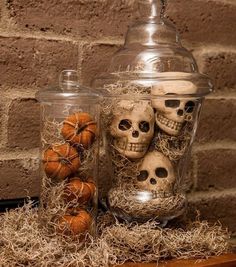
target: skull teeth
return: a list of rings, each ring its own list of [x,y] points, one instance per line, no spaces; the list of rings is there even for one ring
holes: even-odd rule
[[[169,192],[159,191],[160,192],[152,191],[152,194],[153,198],[167,198],[173,196],[173,194]]]
[[[121,140],[118,141],[117,140],[115,145],[119,148],[126,151],[139,152],[143,152],[147,150],[148,145],[143,143],[130,143],[124,142]]]
[[[178,122],[176,122],[167,118],[160,114],[158,114],[157,117],[157,121],[162,124],[169,128],[171,128],[173,130],[180,131],[182,127],[182,123]]]
[[[159,198],[169,198],[174,196],[174,194],[170,192],[158,191],[160,192],[154,191],[139,191],[137,194],[136,198],[142,202],[145,202]]]

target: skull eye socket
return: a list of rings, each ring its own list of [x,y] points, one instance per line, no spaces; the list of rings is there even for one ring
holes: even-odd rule
[[[175,108],[179,107],[180,103],[180,100],[165,100],[165,106],[171,108]]]
[[[140,173],[137,178],[138,181],[145,181],[148,177],[148,171],[144,170],[143,170],[141,171],[140,172]]]
[[[192,101],[188,101],[185,106],[185,111],[188,113],[192,113],[194,109],[195,105],[196,104]]]
[[[150,128],[149,122],[143,121],[142,120],[139,124],[139,129],[143,132],[147,132],[151,129]]]
[[[132,125],[132,122],[130,120],[126,119],[122,120],[121,120],[118,127],[120,130],[125,131],[130,129]]]
[[[155,173],[157,177],[162,178],[166,178],[168,175],[168,171],[164,168],[156,168]]]

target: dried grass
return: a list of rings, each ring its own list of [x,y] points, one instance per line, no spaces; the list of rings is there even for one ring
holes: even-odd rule
[[[65,214],[67,210],[70,206],[74,206],[74,200],[72,203],[68,203],[66,204],[63,197],[66,180],[62,182],[58,183],[55,183],[45,176],[43,179],[42,183],[41,202],[42,206],[41,204],[40,214],[42,225],[46,226],[47,225],[48,232],[52,234],[56,232],[57,224],[56,222],[58,218],[59,218]]]
[[[143,86],[136,83],[134,83],[127,81],[122,82],[120,81],[115,82],[117,83],[109,84],[105,85],[104,88],[106,91],[112,95],[123,96],[123,97],[128,96],[129,96],[129,99],[133,99],[133,97],[135,97],[139,99],[143,97],[141,96],[145,96],[145,97],[149,95],[151,90],[151,86]]]
[[[184,127],[180,134],[177,136],[172,136],[168,135],[161,131],[157,132],[156,135],[153,140],[151,146],[158,151],[159,151],[169,158],[171,161],[175,161],[175,162],[183,158],[189,148],[192,136],[192,135],[190,131],[188,131],[188,127]]]
[[[81,157],[82,155],[81,165],[78,171],[80,175],[85,176],[87,176],[87,178],[92,177],[93,177],[96,172],[95,171],[95,167],[96,169],[98,158],[97,160],[98,152],[98,145],[96,141],[88,150],[81,150]]]
[[[41,140],[42,140],[42,146],[47,148],[49,146],[52,144],[63,144],[65,141],[61,134],[61,130],[63,123],[64,122],[58,122],[57,120],[48,118],[45,118],[42,131],[43,132]]]
[[[145,221],[156,218],[160,221],[165,221],[179,216],[185,211],[186,205],[186,198],[183,194],[178,194],[171,196],[156,196],[148,192],[143,192],[135,188],[132,188],[132,185],[128,185],[125,187],[116,187],[110,190],[108,198],[109,200],[109,205],[112,211],[128,220],[133,221],[134,219],[138,221]]]
[[[119,153],[113,145],[110,145],[111,158],[114,170],[114,174],[115,180],[117,185],[134,184],[139,174],[139,167],[140,161],[132,161],[128,159],[125,155]]]
[[[157,262],[164,259],[175,258],[203,258],[228,252],[229,248],[228,241],[229,235],[227,231],[223,229],[221,225],[217,224],[211,226],[209,223],[197,221],[193,223],[189,223],[185,229],[161,229],[156,222],[150,221],[143,224],[122,224],[114,220],[109,214],[101,215],[98,220],[99,223],[98,228],[100,234],[97,239],[88,236],[89,240],[82,248],[79,241],[66,239],[62,236],[53,234],[49,232],[47,227],[42,227],[38,222],[38,209],[32,207],[32,201],[20,208],[7,212],[0,217],[0,257],[1,261],[0,266],[6,267],[23,266],[40,267],[44,266],[57,267],[73,266],[86,267],[105,267],[114,264],[120,264],[126,261],[143,262],[153,261]]]
[[[226,252],[228,249],[228,245],[227,241],[228,235],[222,228],[220,225],[216,225],[210,226],[206,221],[202,222],[197,221],[193,223],[190,223],[186,229],[161,229],[156,222],[151,222],[151,221],[141,225],[132,225],[118,224],[106,228],[101,236],[112,248],[113,252],[116,256],[116,260],[120,263],[127,261],[127,256],[130,261],[139,262],[148,262],[152,261],[157,262],[162,259],[179,258],[203,258],[215,255],[220,255],[222,251]]]

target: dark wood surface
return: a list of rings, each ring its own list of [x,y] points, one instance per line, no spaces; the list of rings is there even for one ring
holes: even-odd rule
[[[207,260],[176,260],[160,263],[159,263],[158,267],[236,267],[236,254],[226,254],[228,255],[224,255],[217,257],[213,257]],[[156,263],[144,264],[140,264],[128,263],[121,266],[122,267],[156,267],[157,265]]]

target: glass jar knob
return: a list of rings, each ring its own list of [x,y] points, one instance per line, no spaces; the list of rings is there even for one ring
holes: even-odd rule
[[[139,0],[139,12],[141,17],[146,20],[154,20],[156,21],[160,19],[164,16],[166,5],[166,0]]]
[[[75,70],[64,70],[60,73],[59,80],[59,85],[60,87],[63,91],[66,90],[76,89],[78,86],[78,79],[79,81],[78,72]]]

